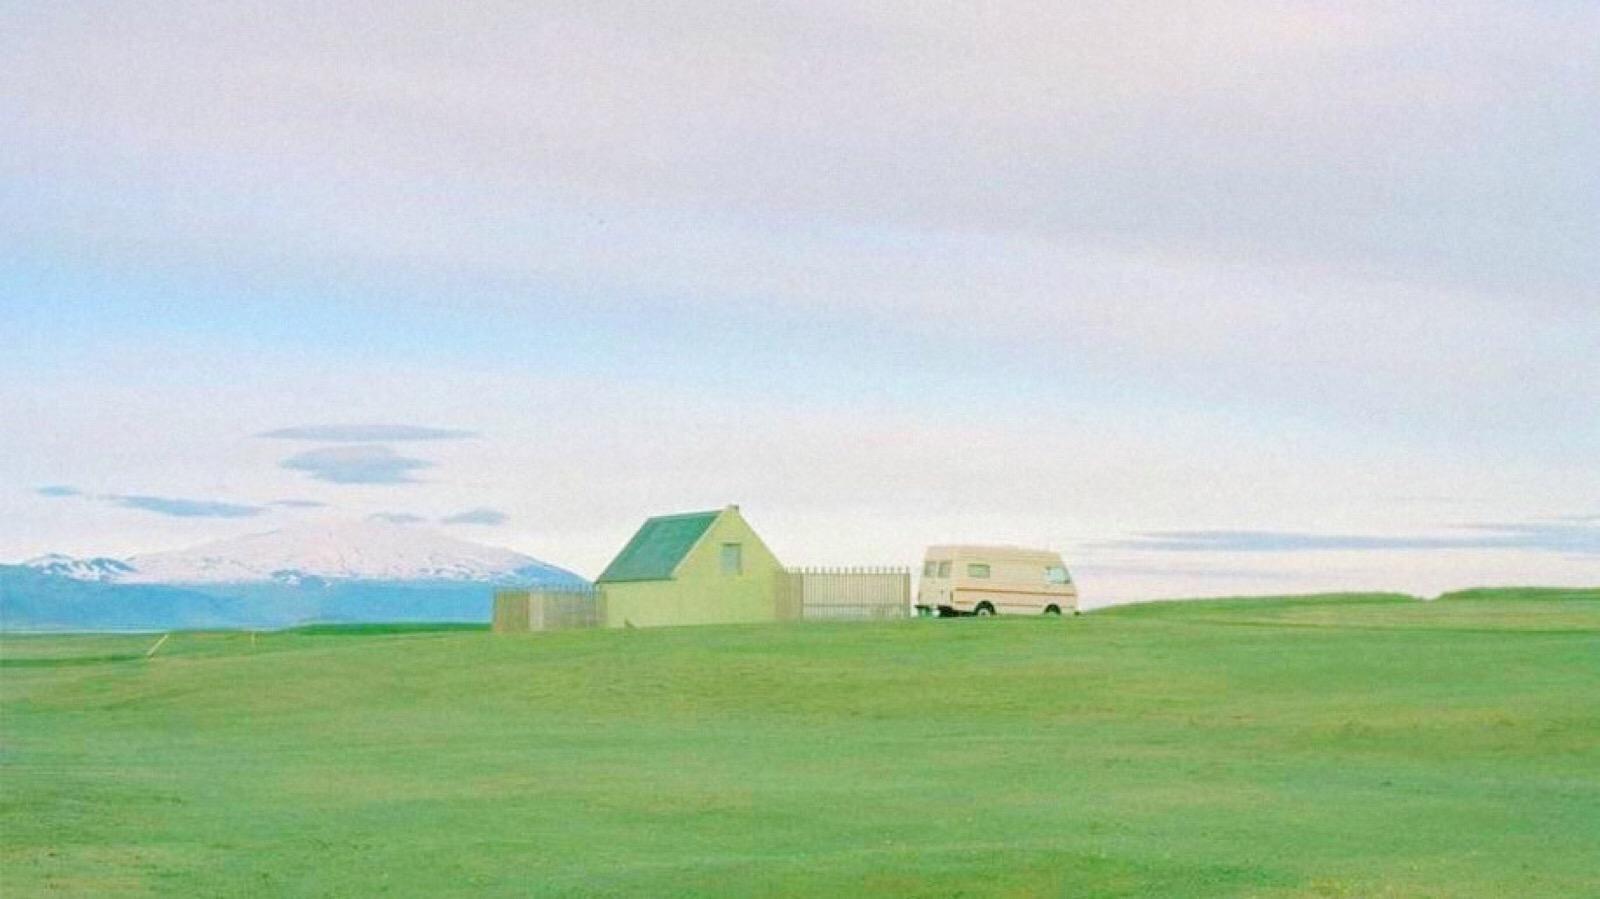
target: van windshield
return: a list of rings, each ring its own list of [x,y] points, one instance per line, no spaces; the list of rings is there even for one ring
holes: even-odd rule
[[[1046,582],[1050,584],[1063,585],[1072,583],[1070,574],[1064,566],[1050,566],[1046,568]]]
[[[947,560],[938,562],[937,573],[937,577],[948,577],[950,573],[951,562]]]

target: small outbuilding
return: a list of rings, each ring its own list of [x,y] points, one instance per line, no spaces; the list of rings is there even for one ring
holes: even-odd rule
[[[596,581],[604,596],[604,623],[609,627],[678,625],[772,621],[778,618],[783,566],[740,514],[739,506],[731,505],[721,510],[659,516],[647,520]]]

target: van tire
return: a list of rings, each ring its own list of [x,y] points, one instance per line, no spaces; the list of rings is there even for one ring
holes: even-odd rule
[[[1062,612],[1059,606],[1052,604],[1045,607],[1042,613],[1047,616],[1061,616]]]
[[[992,605],[987,602],[980,602],[974,611],[974,615],[983,617],[994,616],[996,612]]]

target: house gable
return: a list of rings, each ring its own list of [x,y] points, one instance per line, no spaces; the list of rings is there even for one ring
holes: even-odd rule
[[[741,547],[743,571],[731,577],[736,581],[768,580],[774,570],[781,570],[781,564],[759,536],[742,516],[737,506],[731,506],[725,509],[680,563],[675,573],[676,578],[690,577],[722,583],[730,576],[722,572],[722,546],[735,543]]]

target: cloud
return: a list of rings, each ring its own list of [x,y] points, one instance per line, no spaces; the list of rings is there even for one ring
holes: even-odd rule
[[[37,488],[35,492],[46,497],[80,497],[94,502],[181,518],[240,518],[256,516],[267,511],[265,506],[219,501],[126,494],[87,494],[77,488],[64,485],[49,485]]]
[[[1593,523],[1581,521],[1540,521],[1528,523],[1500,523],[1473,525],[1474,529],[1500,535],[1498,543],[1492,543],[1490,548],[1497,547],[1567,553],[1578,555],[1600,555],[1600,520]]]
[[[915,2],[792,4],[732,15],[719,3],[672,4],[672,13],[589,3],[542,4],[538,13],[451,13],[457,43],[432,41],[434,14],[407,7],[372,23],[340,8],[302,20],[247,1],[221,11],[175,0],[158,17],[110,9],[86,19],[33,3],[17,32],[37,36],[15,65],[23,89],[0,99],[10,144],[36,188],[30,218],[100,252],[161,266],[224,256],[277,278],[325,278],[340,289],[312,305],[337,323],[365,317],[368,284],[400,313],[435,310],[486,337],[527,334],[608,312],[630,322],[751,321],[784,335],[918,333],[935,340],[979,318],[998,339],[972,342],[971,353],[1090,368],[1049,378],[1079,394],[1142,384],[1212,406],[1252,401],[1435,433],[1440,419],[1467,435],[1528,423],[1579,420],[1593,383],[1595,190],[1583,160],[1594,157],[1592,10],[1476,2],[1470,15],[1422,4],[1325,7],[1203,0],[1178,19],[1154,4],[933,5]],[[413,426],[323,425],[268,432],[283,439],[398,441]],[[774,339],[757,355],[793,358],[789,344]],[[421,346],[450,331],[407,328]],[[444,180],[461,188],[441,193],[414,189]]]
[[[457,45],[430,41],[439,13],[398,7],[379,24],[336,9],[304,21],[273,15],[271,4],[239,2],[211,15],[203,40],[180,27],[194,5],[173,2],[154,18],[111,10],[85,24],[51,11],[29,13],[47,37],[20,66],[52,115],[18,125],[18,145],[64,167],[46,154],[64,139],[104,135],[151,156],[165,148],[219,154],[222,171],[265,181],[288,169],[307,177],[281,188],[309,193],[341,172],[351,181],[442,173],[477,176],[486,193],[517,199],[538,187],[601,198],[633,194],[661,204],[773,207],[792,216],[913,217],[921,224],[992,220],[1008,226],[1170,229],[1190,237],[1272,239],[1378,252],[1386,236],[1460,264],[1495,234],[1523,238],[1498,256],[1577,255],[1576,240],[1533,249],[1515,227],[1545,201],[1555,222],[1582,200],[1558,192],[1578,164],[1559,152],[1590,133],[1577,125],[1549,127],[1586,110],[1580,78],[1592,14],[1478,2],[1467,17],[1422,5],[1357,4],[1315,10],[1254,0],[1191,3],[1179,20],[1158,4],[933,5],[905,0],[867,5],[816,3],[729,14],[723,4],[681,3],[652,13],[625,4],[551,3],[531,13],[451,11],[451,32],[474,37]],[[1522,216],[1470,227],[1467,214],[1521,173],[1493,167],[1509,144],[1530,153],[1527,196],[1497,198]],[[85,59],[103,59],[126,74],[112,81],[73,69]],[[263,143],[256,130],[293,113],[296,126]],[[319,104],[327,90],[366,101],[357,111]],[[1447,235],[1412,235],[1396,225],[1432,221]],[[334,29],[352,38],[333,48],[313,38]],[[437,243],[448,252],[469,238],[446,232]],[[1481,135],[1481,145],[1461,146],[1462,130]]]
[[[1242,568],[1198,568],[1182,566],[1083,563],[1071,568],[1080,583],[1084,578],[1111,577],[1157,577],[1168,578],[1279,581],[1292,580],[1297,576],[1287,572]]]
[[[265,507],[224,502],[161,497],[141,495],[108,495],[95,498],[116,506],[152,512],[172,517],[235,518],[253,517],[266,511]]]
[[[266,438],[332,442],[362,443],[384,441],[418,441],[467,439],[477,437],[477,433],[472,431],[409,425],[379,424],[333,424],[299,426],[279,429],[262,433],[255,436]]]
[[[416,524],[426,521],[425,517],[409,513],[381,512],[368,515],[366,520],[403,525]]]
[[[306,472],[318,480],[342,484],[389,484],[412,483],[416,480],[408,473],[419,469],[431,467],[434,463],[425,460],[401,456],[388,447],[381,445],[357,445],[345,447],[333,447],[307,451],[288,458],[281,463],[281,467]]]
[[[328,504],[318,501],[296,499],[284,499],[269,502],[268,505],[287,508],[305,509],[325,507]]]
[[[441,519],[441,523],[448,524],[499,525],[508,521],[508,516],[501,511],[480,507],[445,517]]]
[[[1198,0],[1176,16],[1162,4],[932,4],[911,0],[756,5],[553,3],[477,10],[409,3],[376,18],[337,4],[286,17],[268,2],[173,0],[156,8],[108,5],[85,17],[64,4],[13,4],[7,91],[0,90],[16,216],[8,216],[20,272],[53,273],[23,320],[46,330],[32,352],[94,365],[49,365],[8,354],[42,426],[0,433],[0,457],[33,460],[22,485],[94,468],[58,458],[120,446],[110,484],[145,483],[180,444],[209,483],[231,483],[232,448],[206,431],[253,434],[278,421],[435,421],[522,432],[467,477],[561,494],[572,515],[627,531],[641,510],[714,507],[734,497],[790,520],[792,551],[912,555],[943,534],[1119,535],[1170,527],[1325,528],[1324,507],[1382,520],[1370,494],[1474,491],[1484,499],[1451,520],[1511,520],[1594,492],[1600,321],[1596,216],[1596,4],[1292,4]],[[1059,429],[1052,444],[1028,427],[964,444],[946,432],[1018,411]],[[542,379],[616,384],[639,395],[601,415],[587,383],[535,401]],[[768,411],[834,402],[832,427],[760,427]],[[625,534],[593,537],[569,520],[547,525],[602,566]],[[928,426],[920,444],[878,434],[892,398]],[[1359,560],[1406,580],[1419,568],[1398,551]],[[238,398],[221,410],[178,399],[203,388]],[[1463,578],[1464,553],[1436,553],[1441,579]],[[256,441],[272,462],[311,446]],[[61,256],[116,267],[114,284]],[[440,486],[439,510],[474,501]],[[670,412],[640,428],[649,406]]]
[[[1425,505],[1462,505],[1481,504],[1486,502],[1481,498],[1448,494],[1397,494],[1387,498],[1395,503]]]
[[[1103,542],[1096,546],[1119,549],[1162,552],[1230,552],[1263,553],[1349,551],[1506,550],[1518,550],[1600,556],[1600,526],[1581,522],[1542,521],[1526,523],[1484,523],[1464,526],[1470,534],[1406,536],[1308,533],[1289,531],[1239,530],[1147,531],[1130,540]]]

